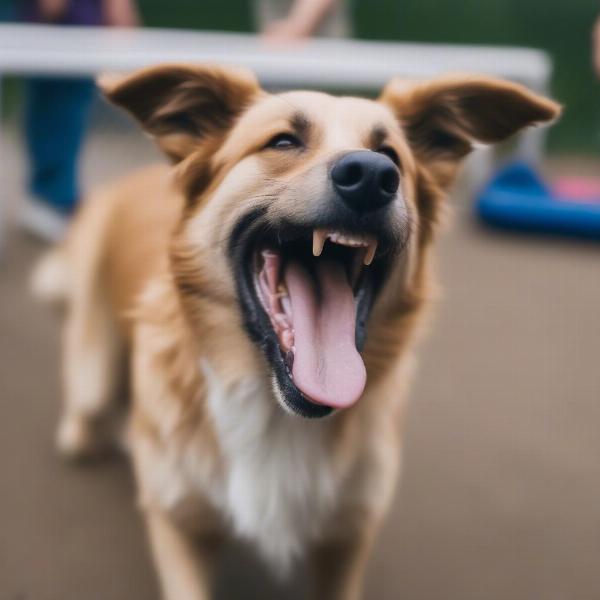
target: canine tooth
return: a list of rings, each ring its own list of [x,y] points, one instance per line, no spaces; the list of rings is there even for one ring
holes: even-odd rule
[[[369,244],[363,261],[364,265],[370,265],[374,259],[378,244],[377,240],[372,240]]]
[[[321,229],[314,229],[313,232],[313,246],[312,250],[313,252],[313,256],[317,257],[321,255],[326,240],[328,236],[327,232]]]

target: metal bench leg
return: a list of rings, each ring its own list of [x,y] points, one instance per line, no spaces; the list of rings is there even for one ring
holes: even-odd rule
[[[6,195],[6,191],[4,186],[5,182],[2,178],[6,175],[4,170],[0,176],[0,256],[4,250],[6,227],[7,204]],[[2,158],[5,150],[4,145],[4,139],[2,133],[3,118],[2,109],[2,78],[0,74],[0,164],[2,164]]]
[[[543,159],[546,143],[547,127],[530,127],[523,132],[519,137],[515,151],[515,156],[535,166],[539,166]],[[550,91],[551,68],[549,64],[545,74],[539,78],[525,83],[534,91],[543,95],[549,95]]]
[[[478,192],[491,176],[496,166],[496,153],[494,147],[479,147],[470,155],[466,162],[464,175],[467,188],[469,195]]]
[[[522,133],[518,141],[516,152],[517,157],[537,167],[542,161],[546,141],[547,129],[543,127],[531,128]]]

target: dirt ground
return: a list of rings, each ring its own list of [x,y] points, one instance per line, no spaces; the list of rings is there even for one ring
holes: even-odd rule
[[[444,292],[429,336],[423,348],[407,421],[403,481],[369,567],[366,598],[370,600],[598,600],[600,587],[600,246],[581,242],[509,235],[480,229],[472,220],[469,199],[455,198],[455,216],[437,251]],[[123,459],[79,469],[60,462],[53,451],[53,432],[58,406],[58,323],[46,309],[34,303],[27,291],[28,272],[43,247],[13,228],[4,240],[0,269],[0,600],[158,600],[157,588],[135,502],[129,468]],[[273,583],[261,564],[244,547],[228,549],[216,586],[218,600],[298,600],[306,586],[302,573],[286,585]],[[85,180],[90,186],[155,156],[141,136],[95,133],[87,148],[84,164]],[[2,200],[9,199],[10,210],[2,218],[15,217],[22,195],[19,185],[23,170],[20,145],[10,130],[3,145]],[[551,172],[570,167],[581,170],[581,162],[551,162]]]

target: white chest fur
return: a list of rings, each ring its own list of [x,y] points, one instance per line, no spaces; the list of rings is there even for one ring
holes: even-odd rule
[[[286,571],[294,557],[301,554],[307,541],[315,537],[338,497],[339,489],[327,444],[326,434],[331,424],[326,421],[309,421],[284,413],[278,406],[263,382],[254,380],[239,381],[230,386],[224,386],[205,362],[202,366],[208,385],[208,401],[226,461],[226,467],[220,487],[220,504],[238,534],[253,541],[264,556],[277,570]]]

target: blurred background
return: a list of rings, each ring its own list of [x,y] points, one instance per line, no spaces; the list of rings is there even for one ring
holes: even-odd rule
[[[437,250],[442,290],[431,332],[423,346],[406,422],[404,473],[389,519],[370,563],[365,599],[530,600],[596,600],[600,595],[600,247],[592,235],[537,233],[485,227],[475,217],[475,200],[481,195],[465,176],[451,198],[452,214]],[[54,453],[53,438],[59,403],[59,321],[32,300],[28,287],[29,271],[47,244],[18,227],[22,208],[31,198],[31,144],[25,125],[31,90],[21,77],[3,79],[0,192],[2,239],[0,265],[0,600],[159,600],[126,460],[116,459],[83,469],[62,464]],[[577,205],[600,206],[600,89],[593,65],[592,31],[600,9],[596,0],[454,0],[356,0],[348,5],[354,37],[361,39],[536,47],[547,52],[554,64],[551,94],[566,106],[560,122],[550,130],[543,162],[534,169],[548,186],[567,176]],[[95,99],[82,147],[76,185],[78,193],[161,157],[129,121]],[[143,26],[243,32],[256,32],[255,7],[245,0],[141,0],[137,6]],[[306,588],[303,570],[288,584],[276,583],[246,547],[231,546],[219,574],[217,599],[301,599]],[[7,20],[16,3],[0,0],[0,7]]]
[[[597,0],[572,0],[567,3],[556,0],[488,0],[484,3],[476,0],[459,0],[455,2],[432,0],[354,0],[349,3],[354,37],[361,39],[378,40],[511,45],[540,48],[549,52],[554,62],[553,93],[568,106],[559,126],[550,132],[550,147],[552,151],[583,153],[600,151],[600,93],[598,85],[592,74],[590,47],[592,28],[598,12]],[[256,28],[255,9],[250,0],[139,0],[138,4],[143,24],[152,27],[251,32]],[[18,84],[12,84],[5,91],[5,116],[13,116],[18,109]],[[0,6],[9,4],[15,0],[0,0]]]
[[[350,5],[354,34],[358,39],[476,44],[514,45],[545,49],[551,54],[554,64],[553,93],[568,107],[559,127],[553,129],[550,135],[550,147],[556,151],[584,153],[600,150],[600,89],[592,76],[590,50],[592,27],[598,12],[598,2],[594,0],[573,0],[567,3],[556,0],[462,0],[453,1],[422,0],[354,0]],[[139,3],[147,25],[242,31],[252,31],[254,26],[252,5],[243,0],[203,0],[201,10],[195,0],[166,2],[162,0],[143,0]],[[589,136],[592,126],[597,132]]]

